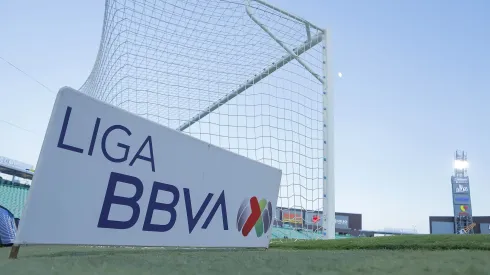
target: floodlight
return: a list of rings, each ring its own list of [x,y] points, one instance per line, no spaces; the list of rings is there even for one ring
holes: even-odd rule
[[[458,169],[464,169],[468,168],[468,162],[463,160],[455,160],[454,165],[455,168]]]

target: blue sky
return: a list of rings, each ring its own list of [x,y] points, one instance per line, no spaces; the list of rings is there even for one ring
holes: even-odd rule
[[[467,150],[470,163],[469,173],[472,192],[473,215],[490,215],[490,189],[486,169],[490,159],[490,132],[488,120],[490,111],[487,107],[490,97],[486,92],[490,75],[490,20],[488,16],[490,1],[380,1],[287,1],[271,0],[270,3],[330,29],[332,42],[332,69],[343,73],[343,78],[335,81],[336,103],[335,111],[336,133],[336,211],[362,213],[365,229],[377,229],[385,227],[408,228],[416,226],[419,232],[428,232],[428,216],[433,215],[452,215],[450,176],[454,149]],[[33,76],[54,92],[63,86],[80,87],[88,76],[95,60],[99,44],[104,8],[103,1],[90,0],[77,2],[56,0],[42,3],[35,2],[9,1],[0,4],[0,55]],[[55,95],[0,60],[0,119],[20,126],[30,131],[22,130],[0,121],[0,155],[35,164],[37,159]]]

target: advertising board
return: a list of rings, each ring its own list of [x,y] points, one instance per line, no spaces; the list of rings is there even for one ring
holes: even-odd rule
[[[470,192],[469,185],[468,183],[454,183],[456,184],[452,184],[453,192],[453,193],[458,194],[465,194]]]
[[[469,204],[462,204],[460,205],[453,205],[454,211],[454,216],[466,216],[471,215],[472,212],[471,207]]]
[[[282,171],[209,144],[190,136],[99,101],[70,88],[62,88],[57,95],[42,147],[36,172],[18,231],[16,244],[67,244],[90,245],[207,247],[268,247],[272,220],[277,200]],[[45,217],[54,217],[58,222],[53,222]]]
[[[317,225],[322,226],[322,219],[321,219],[323,214],[320,212],[316,211],[307,211],[305,214],[305,223],[308,225]],[[336,220],[335,227],[338,228],[344,229],[348,229],[349,227],[349,216],[341,215],[337,215],[335,216]]]
[[[453,176],[451,179],[452,183],[455,184],[469,184],[469,178],[467,177],[457,177]]]
[[[282,209],[282,221],[283,223],[298,224],[302,224],[303,222],[303,215],[301,210],[293,209]]]
[[[453,197],[453,202],[454,204],[463,205],[467,205],[471,203],[470,197],[469,194],[454,194]]]
[[[349,218],[348,216],[336,215],[336,224],[335,226],[336,228],[347,229],[349,228]]]
[[[307,211],[305,214],[305,223],[308,225],[317,225],[321,226],[322,224],[322,219],[321,221],[322,213],[318,211]]]

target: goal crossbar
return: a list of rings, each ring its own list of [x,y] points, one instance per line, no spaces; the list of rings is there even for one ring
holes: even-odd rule
[[[243,92],[288,63],[302,54],[315,46],[321,42],[323,38],[324,33],[319,33],[311,38],[311,39],[303,43],[298,47],[292,50],[292,54],[286,55],[258,74],[252,79],[247,81],[234,90],[193,117],[188,121],[177,128],[180,132],[185,130],[220,107]]]
[[[295,52],[291,50],[279,39],[263,24],[254,16],[250,10],[250,0],[248,1],[249,5],[246,6],[246,11],[248,16],[260,27],[276,42],[290,55],[294,57],[298,63],[299,63],[318,80],[323,84],[323,79],[316,73],[305,63],[303,62]],[[310,27],[308,23],[303,20],[299,19],[300,21],[301,22],[305,24],[305,25],[308,38],[309,40],[311,36],[309,28]]]
[[[316,29],[320,31],[323,31],[323,29],[295,15],[283,10],[268,3],[264,1],[260,0],[252,0],[254,1],[268,7],[285,15],[295,20],[303,23],[309,27],[315,28]]]

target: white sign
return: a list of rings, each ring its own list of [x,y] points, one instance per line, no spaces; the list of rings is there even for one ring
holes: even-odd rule
[[[465,178],[454,178],[454,183],[458,184],[463,183],[463,184],[465,183],[469,183],[469,178],[467,177],[463,177]]]
[[[347,220],[342,220],[336,219],[336,224],[341,225],[347,225],[348,224]]]
[[[456,193],[465,193],[469,191],[467,190],[469,190],[467,186],[462,186],[464,185],[460,184],[456,187]]]
[[[58,94],[49,123],[36,171],[16,240],[16,244],[71,244],[149,246],[210,247],[264,247],[268,246],[282,171],[214,146],[192,137],[101,102],[70,88],[62,88]]]

